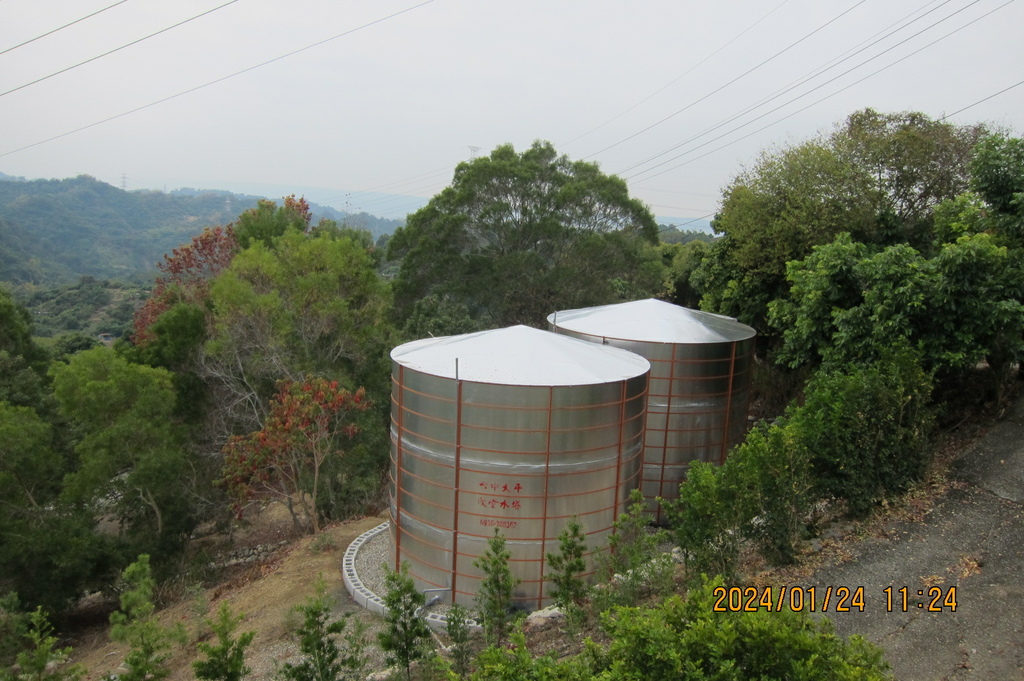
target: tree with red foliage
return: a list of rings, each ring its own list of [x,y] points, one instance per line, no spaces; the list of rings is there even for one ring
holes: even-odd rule
[[[135,314],[133,340],[136,345],[144,345],[155,339],[151,328],[160,315],[179,302],[201,305],[208,299],[210,281],[230,265],[235,255],[255,241],[272,239],[290,228],[303,232],[308,230],[312,217],[309,204],[304,198],[291,195],[283,199],[283,206],[278,207],[274,201],[260,200],[257,207],[246,211],[239,216],[237,223],[207,228],[189,243],[173,250],[158,267],[164,274],[157,278],[155,287],[150,297]]]
[[[301,527],[294,505],[297,501],[312,533],[319,533],[320,521],[317,503],[325,465],[331,457],[341,456],[340,439],[353,437],[359,428],[351,422],[355,412],[367,410],[370,404],[362,387],[353,393],[340,387],[337,381],[308,377],[302,382],[282,382],[278,393],[272,401],[270,413],[262,429],[245,436],[232,436],[224,447],[224,477],[221,483],[227,490],[239,515],[244,503],[258,494],[265,494],[286,504],[297,527]]]
[[[219,226],[206,228],[189,243],[173,250],[158,267],[164,274],[157,278],[155,287],[151,295],[135,314],[133,340],[136,345],[144,345],[154,339],[152,328],[158,317],[175,304],[181,302],[201,304],[207,299],[209,292],[209,282],[220,272],[228,267],[239,249],[231,224],[225,227]]]

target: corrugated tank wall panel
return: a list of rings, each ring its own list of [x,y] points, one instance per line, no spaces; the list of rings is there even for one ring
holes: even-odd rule
[[[422,588],[451,588],[453,600],[472,608],[481,575],[472,563],[485,553],[488,539],[498,530],[506,537],[513,571],[521,581],[514,596],[521,607],[542,607],[550,603],[549,585],[545,580],[545,553],[557,550],[559,534],[573,515],[582,523],[590,546],[587,573],[593,573],[597,548],[605,545],[614,520],[625,508],[630,491],[640,486],[648,374],[597,385],[544,387],[489,384],[437,378],[394,362],[392,399],[391,502],[393,561],[410,563],[410,573]]]

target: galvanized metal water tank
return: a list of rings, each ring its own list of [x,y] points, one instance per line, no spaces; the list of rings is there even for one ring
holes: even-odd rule
[[[394,567],[407,560],[418,587],[438,589],[442,597],[472,607],[482,574],[472,563],[484,554],[496,528],[506,537],[514,574],[521,580],[514,596],[519,608],[543,607],[549,602],[544,553],[558,551],[557,536],[572,516],[579,517],[592,548],[604,547],[614,519],[624,510],[630,491],[639,485],[649,362],[638,355],[522,326],[470,334],[410,342],[392,350],[392,437],[390,513]]]
[[[681,307],[658,300],[649,299],[613,305],[556,312],[548,317],[550,328],[558,333],[597,343],[624,348],[647,358],[652,366],[649,384],[642,489],[656,523],[665,519],[655,498],[675,499],[690,462],[697,460],[721,464],[731,447],[742,441],[745,431],[750,392],[755,330],[731,318]]]

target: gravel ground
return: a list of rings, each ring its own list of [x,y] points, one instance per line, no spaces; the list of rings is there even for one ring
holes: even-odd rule
[[[365,587],[382,598],[386,592],[385,577],[393,560],[391,549],[391,532],[385,531],[380,533],[362,545],[356,555],[354,563],[357,575]],[[445,616],[450,609],[450,603],[432,603],[425,612]],[[434,594],[427,594],[428,604]]]

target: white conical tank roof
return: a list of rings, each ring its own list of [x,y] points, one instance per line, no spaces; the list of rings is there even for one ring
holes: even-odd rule
[[[579,333],[612,339],[661,343],[700,344],[742,341],[753,337],[756,333],[753,328],[739,322],[733,318],[683,307],[655,299],[648,299],[625,303],[555,312],[546,319],[552,326]]]
[[[626,380],[646,373],[650,368],[650,362],[634,353],[520,325],[462,335],[416,340],[392,349],[391,358],[402,366],[417,371],[446,378],[456,378],[456,360],[458,360],[458,379],[482,383],[530,386],[567,386],[600,384]]]

